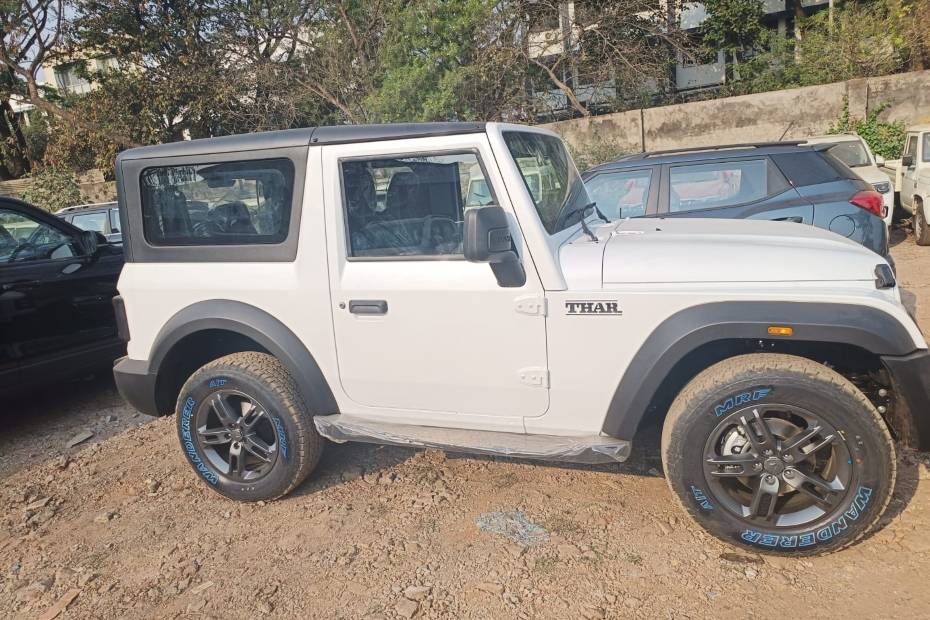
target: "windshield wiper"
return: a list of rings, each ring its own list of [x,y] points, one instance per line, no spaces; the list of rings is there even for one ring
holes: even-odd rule
[[[569,214],[566,219],[570,218],[576,215],[580,214],[580,218],[581,228],[592,241],[597,242],[598,240],[596,236],[587,224],[585,220],[585,215],[589,210],[593,209],[601,220],[606,223],[610,223],[610,221],[598,208],[596,202],[590,202],[579,209]]]

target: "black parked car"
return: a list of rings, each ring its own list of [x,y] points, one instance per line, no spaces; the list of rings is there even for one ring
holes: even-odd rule
[[[122,229],[117,202],[105,202],[107,203],[86,204],[67,207],[54,214],[81,229],[99,232],[111,243],[122,243]]]
[[[810,224],[829,230],[856,241],[883,256],[888,256],[888,232],[882,217],[883,197],[844,164],[826,152],[832,145],[803,146],[798,141],[686,149],[636,154],[590,169],[582,175],[589,193],[603,213],[610,218],[653,216],[666,217],[754,218]]]
[[[112,299],[116,294],[116,283],[123,264],[122,247],[109,244],[98,232],[81,230],[48,213],[15,199],[0,197],[0,394],[85,375],[95,370],[111,367],[114,359],[125,354],[125,345],[118,336]]]

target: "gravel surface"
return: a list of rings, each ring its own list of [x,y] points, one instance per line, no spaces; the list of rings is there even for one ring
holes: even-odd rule
[[[850,549],[824,557],[795,561],[757,555],[727,546],[689,525],[680,514],[660,473],[655,428],[640,438],[632,461],[622,466],[567,467],[357,444],[329,445],[317,472],[288,498],[266,505],[233,503],[209,491],[197,479],[178,450],[173,418],[152,420],[121,403],[110,379],[105,377],[64,385],[8,403],[0,417],[4,427],[0,443],[0,617],[117,618],[635,618],[930,617],[930,455],[904,452],[899,459],[900,482],[882,529]],[[893,250],[902,284],[915,297],[923,330],[930,334],[930,251],[897,233]]]

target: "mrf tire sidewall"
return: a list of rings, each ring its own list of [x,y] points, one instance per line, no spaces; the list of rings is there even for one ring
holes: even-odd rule
[[[302,482],[315,466],[322,452],[323,442],[317,432],[292,379],[283,366],[273,356],[255,352],[233,354],[211,362],[198,370],[189,378],[180,391],[176,408],[176,425],[183,455],[201,481],[213,490],[231,499],[239,501],[269,501],[285,495]],[[238,482],[229,479],[211,463],[193,437],[196,412],[203,402],[218,390],[238,390],[252,397],[265,407],[278,433],[279,451],[273,469],[257,481]]]
[[[788,555],[815,555],[845,547],[867,533],[882,514],[891,496],[895,479],[894,447],[888,429],[869,401],[847,380],[830,369],[804,358],[775,354],[755,354],[725,360],[700,373],[678,396],[670,409],[663,431],[662,454],[667,480],[678,500],[689,515],[699,525],[724,541],[756,551]],[[770,393],[749,404],[779,403],[795,405],[811,411],[848,437],[847,445],[854,459],[853,485],[857,488],[829,515],[805,526],[793,528],[766,529],[744,522],[718,503],[709,489],[703,467],[705,443],[720,421],[714,409],[734,396],[753,392],[761,389],[770,389]]]

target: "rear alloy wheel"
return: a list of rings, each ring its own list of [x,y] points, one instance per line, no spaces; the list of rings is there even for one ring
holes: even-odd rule
[[[183,451],[190,465],[212,489],[232,499],[250,501],[275,499],[287,493],[304,480],[319,460],[323,447],[323,441],[316,429],[293,380],[282,364],[272,356],[256,352],[235,353],[213,361],[195,372],[182,387],[177,404],[177,428]]]
[[[895,479],[895,455],[890,433],[876,409],[852,383],[828,367],[808,359],[779,354],[760,353],[735,357],[715,364],[698,375],[679,393],[669,410],[663,431],[662,456],[668,483],[689,515],[701,526],[723,540],[760,551],[792,555],[812,555],[842,548],[866,534],[875,524],[890,499]]]

